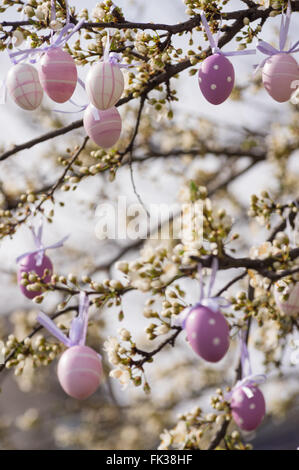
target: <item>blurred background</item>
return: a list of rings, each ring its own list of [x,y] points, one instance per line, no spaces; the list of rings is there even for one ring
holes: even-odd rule
[[[196,77],[184,71],[175,82],[179,102],[172,104],[175,119],[168,121],[163,112],[156,112],[146,104],[135,156],[140,159],[154,148],[170,154],[168,158],[153,157],[144,162],[134,164],[134,174],[137,190],[147,208],[151,204],[172,204],[181,202],[190,179],[208,187],[216,188],[213,200],[217,207],[226,209],[235,220],[234,229],[242,235],[237,247],[238,253],[248,255],[249,250],[266,239],[265,229],[247,218],[251,195],[265,189],[284,202],[298,197],[299,155],[297,149],[284,157],[283,148],[298,141],[298,106],[275,103],[261,87],[260,77],[253,77],[253,67],[262,57],[233,57],[237,80],[234,95],[221,106],[215,107],[206,102],[200,93]],[[59,386],[56,375],[56,361],[49,367],[34,369],[28,364],[20,377],[14,376],[13,371],[5,370],[1,375],[0,447],[4,449],[54,449],[58,448],[101,449],[153,449],[160,445],[159,435],[166,429],[174,426],[178,415],[198,406],[211,411],[208,397],[219,385],[231,382],[237,357],[238,344],[233,342],[228,356],[215,366],[209,366],[194,355],[181,335],[174,348],[169,348],[156,357],[154,364],[146,365],[146,376],[153,392],[149,395],[130,384],[123,390],[118,382],[108,377],[109,367],[107,362],[105,383],[94,396],[83,403],[67,398]],[[137,201],[132,188],[128,165],[117,171],[114,181],[105,173],[83,180],[75,192],[58,192],[56,201],[64,201],[64,208],[56,204],[53,222],[45,227],[44,243],[51,244],[70,232],[70,237],[63,249],[50,252],[56,273],[79,275],[93,273],[93,279],[121,278],[111,261],[125,259],[133,262],[139,255],[141,244],[130,240],[100,240],[96,232],[98,206],[106,201],[117,202],[118,195],[126,196],[128,203]],[[296,449],[299,444],[298,366],[290,366],[290,348],[283,349],[277,339],[275,325],[265,324],[263,331],[253,330],[251,346],[260,345],[260,349],[252,347],[252,357],[256,373],[264,371],[262,351],[266,348],[275,356],[283,357],[280,374],[270,367],[267,383],[263,386],[268,408],[268,417],[257,432],[246,436],[256,449]],[[0,164],[0,207],[13,206],[19,194],[28,189],[35,190],[53,183],[62,171],[56,160],[67,148],[81,142],[85,132],[81,129],[16,154]],[[0,306],[1,338],[13,332],[20,341],[32,330],[38,307],[23,297],[16,283],[16,256],[33,247],[30,231],[24,224],[15,235],[0,240]],[[1,150],[7,149],[81,117],[80,113],[66,115],[55,112],[49,99],[44,98],[42,109],[30,114],[17,108],[9,98],[0,108]],[[145,333],[149,321],[143,314],[148,294],[130,292],[123,297],[124,320],[119,324],[117,308],[105,308],[92,312],[93,323],[88,336],[88,344],[100,351],[107,336],[117,336],[118,327],[129,328],[139,347],[151,350],[163,337],[149,343]],[[116,0],[127,20],[173,24],[188,20],[182,0]],[[267,154],[267,158],[241,173],[251,162],[250,158],[229,158],[225,155],[209,154],[188,155],[188,148],[198,148],[203,141],[240,147],[250,139],[258,143],[258,149]],[[134,126],[136,111],[133,103],[120,108],[124,128],[121,146],[125,147]],[[277,41],[280,19],[274,18],[267,22],[262,32],[264,40]],[[181,282],[189,302],[196,301],[199,293],[197,282],[188,280]],[[54,312],[60,296],[54,293],[47,296],[42,307],[46,313]],[[11,63],[5,51],[0,56],[1,79],[5,78]],[[92,0],[72,0],[73,7],[92,10],[96,2]],[[299,17],[294,13],[290,33],[292,44],[298,37]],[[21,14],[10,8],[6,14],[0,14],[0,20],[18,20]],[[215,290],[225,285],[232,273],[219,273]],[[176,46],[187,50],[189,36],[175,37]],[[147,240],[142,250],[155,250],[162,242]],[[226,11],[244,7],[244,2],[228,1]],[[171,150],[182,147],[187,150],[183,157],[171,157]],[[80,104],[87,100],[78,86],[75,98]],[[88,70],[88,66],[79,68],[79,75],[83,80]],[[168,248],[174,247],[174,240],[164,240],[163,244]],[[230,290],[234,293],[247,286],[240,283]],[[193,41],[203,42],[202,34],[194,33]],[[233,51],[238,45],[233,41],[224,49]],[[60,321],[70,321],[66,314]],[[63,109],[74,110],[66,105]]]

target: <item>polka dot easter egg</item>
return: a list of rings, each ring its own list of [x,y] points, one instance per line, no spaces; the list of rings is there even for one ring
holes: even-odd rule
[[[92,104],[99,110],[105,110],[114,106],[119,100],[122,95],[124,88],[124,77],[118,65],[108,62],[110,61],[105,61],[93,65],[88,74],[86,80],[86,92]]]
[[[48,256],[44,255],[41,264],[37,266],[36,254],[30,254],[23,258],[20,263],[17,276],[18,284],[24,296],[25,296],[29,299],[32,299],[37,296],[41,294],[41,291],[34,291],[28,290],[28,286],[24,286],[22,282],[23,282],[23,276],[22,278],[23,273],[27,273],[34,272],[47,283],[50,282],[53,271],[53,266],[51,261]],[[48,274],[45,275],[45,270],[48,270]]]
[[[92,349],[86,346],[78,345],[70,348],[65,351],[59,360],[57,373],[60,384],[64,391],[70,396],[76,399],[82,400],[92,395],[96,391],[100,384],[102,379],[102,362],[100,356]]]
[[[119,138],[121,133],[122,125],[121,117],[116,107],[114,107],[107,110],[99,110],[90,104],[86,109],[84,113],[83,122],[85,130],[88,136],[99,146],[105,149],[110,148],[116,144]]]
[[[9,70],[6,82],[7,89],[9,94],[16,104],[23,109],[31,111],[36,109],[41,103],[43,96],[43,90],[40,83],[37,70],[31,64],[20,64],[15,65]]]
[[[213,105],[218,105],[227,100],[233,90],[235,78],[235,74],[234,69],[230,61],[221,53],[217,53],[211,56],[210,56],[204,60],[199,70],[198,75],[199,86],[204,97]]]
[[[281,312],[285,315],[293,316],[295,317],[299,315],[299,282],[295,283],[297,284],[292,284],[287,287],[281,293],[280,288],[280,284],[276,282],[274,289],[274,297],[277,305]],[[286,295],[288,295],[287,299],[282,298]]]
[[[265,400],[263,394],[258,387],[252,385],[241,387],[236,388],[233,393],[230,406],[232,411],[232,415],[234,420],[241,429],[247,431],[254,431],[262,422],[266,412]]]
[[[284,53],[274,55],[267,60],[263,68],[262,78],[265,89],[273,99],[280,103],[288,101],[291,97],[291,96],[299,85],[299,67],[295,59],[291,55]]]
[[[215,311],[202,305],[198,305],[191,309],[185,322],[185,327],[187,334],[187,338],[192,348],[195,352],[197,354],[208,362],[218,362],[224,357],[229,347],[229,327],[223,315],[220,311]]]
[[[52,100],[58,103],[63,103],[69,100],[72,96],[75,90],[77,82],[77,69],[73,58],[66,52],[59,48],[53,48],[46,52],[42,57],[41,62],[40,60],[39,74],[41,84],[44,90]]]

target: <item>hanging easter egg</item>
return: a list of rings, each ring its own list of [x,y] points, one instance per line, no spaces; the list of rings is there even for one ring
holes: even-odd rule
[[[85,85],[87,94],[92,104],[99,110],[105,110],[114,106],[119,100],[122,95],[124,88],[124,78],[119,66],[105,61],[93,65],[87,76]]]
[[[77,82],[77,69],[73,58],[68,53],[57,47],[49,50],[41,57],[39,68],[39,75],[41,84],[44,90],[52,100],[59,103],[63,103],[69,100],[72,96],[75,90]]]
[[[48,256],[44,255],[41,264],[37,265],[36,257],[37,257],[36,253],[33,253],[21,259],[17,275],[18,284],[22,292],[27,298],[32,299],[37,296],[41,294],[41,291],[32,291],[28,290],[26,286],[22,285],[22,274],[27,273],[34,272],[46,283],[50,282],[53,271],[53,266],[51,261]],[[45,270],[49,270],[49,273],[45,275]]]
[[[233,66],[229,60],[221,53],[217,53],[206,58],[201,65],[198,74],[198,79],[200,88],[203,95],[211,104],[218,105],[227,100],[233,90],[235,78],[235,74]]]
[[[198,305],[191,309],[185,323],[185,327],[187,334],[187,338],[193,350],[202,358],[209,362],[217,362],[221,360],[229,349],[229,327],[223,315],[220,311],[214,311],[202,305]]]
[[[121,133],[122,125],[121,117],[116,107],[114,107],[107,110],[100,110],[96,109],[93,105],[89,105],[86,109],[84,113],[83,122],[85,130],[88,136],[99,146],[105,149],[109,148],[116,144],[119,138]]]
[[[291,96],[299,85],[299,67],[295,59],[290,54],[284,53],[280,53],[272,56],[267,60],[263,68],[262,78],[265,89],[273,99],[280,103],[288,101],[291,97]],[[298,83],[294,82],[298,81]]]
[[[261,424],[266,412],[265,400],[263,394],[258,387],[251,385],[236,388],[233,392],[230,405],[232,411],[232,415],[234,420],[240,428],[246,431],[253,431]]]
[[[21,64],[14,65],[9,71],[7,76],[6,85],[9,94],[18,106],[25,110],[35,110],[41,103],[43,96],[43,90],[40,83],[38,72],[32,65],[19,63]]]
[[[299,316],[299,282],[295,283],[296,284],[291,284],[285,288],[283,292],[280,292],[279,287],[279,283],[276,283],[274,289],[274,295],[276,303],[281,312],[286,315],[293,316]],[[288,294],[288,298],[284,301],[283,296]]]
[[[66,393],[72,397],[80,400],[88,397],[96,391],[102,380],[102,364],[100,356],[92,349],[86,346],[80,345],[76,345],[66,350],[61,357],[58,364],[58,378],[61,386]]]

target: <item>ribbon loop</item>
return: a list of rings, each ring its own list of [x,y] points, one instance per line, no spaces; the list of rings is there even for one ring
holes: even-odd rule
[[[220,38],[220,32],[222,21],[221,19],[220,27],[215,37],[213,35],[210,29],[204,12],[200,13],[202,23],[206,32],[210,45],[213,54],[217,53],[226,56],[252,55],[256,54],[256,50],[252,50],[248,49],[237,51],[233,51],[227,52],[222,50],[218,47],[218,43]]]
[[[230,306],[231,304],[228,300],[220,296],[212,297],[212,291],[215,281],[218,268],[218,260],[215,256],[212,262],[211,269],[211,273],[208,291],[207,297],[205,297],[204,292],[204,285],[202,273],[202,267],[199,263],[198,268],[200,288],[200,297],[199,302],[192,306],[187,307],[178,315],[173,318],[172,323],[173,326],[179,326],[185,329],[186,322],[188,317],[192,312],[195,309],[203,306],[210,309],[211,311],[216,312],[221,308],[225,308]]]
[[[59,248],[63,246],[65,241],[70,237],[68,235],[64,237],[56,243],[50,245],[44,246],[42,241],[43,227],[43,223],[41,219],[38,229],[36,233],[33,226],[29,226],[32,233],[35,245],[36,245],[36,250],[29,251],[24,253],[20,255],[15,259],[18,264],[21,260],[30,255],[36,255],[36,265],[41,266],[46,250]]]
[[[240,331],[239,335],[241,344],[241,368],[242,374],[241,378],[234,386],[231,391],[225,394],[223,398],[227,401],[230,401],[234,392],[238,389],[241,388],[249,399],[250,399],[254,396],[252,392],[251,387],[256,386],[262,384],[266,381],[266,374],[253,374],[252,371],[251,362],[246,340],[246,331]]]
[[[79,300],[79,315],[73,319],[71,325],[68,337],[61,331],[52,319],[42,312],[40,312],[36,320],[55,337],[65,345],[65,346],[70,347],[78,345],[85,345],[88,323],[88,314],[89,302],[87,294],[81,290]]]
[[[85,20],[83,19],[75,25],[71,23],[67,23],[62,29],[54,41],[52,37],[50,45],[32,49],[19,50],[19,51],[13,53],[9,52],[9,55],[13,63],[16,64],[21,62],[24,60],[29,59],[31,63],[35,63],[38,61],[35,59],[30,59],[31,56],[38,54],[40,55],[50,50],[55,48],[62,47],[82,26]],[[19,57],[19,59],[15,58]]]
[[[79,301],[79,313],[78,317],[74,318],[72,322],[69,334],[70,341],[72,345],[85,345],[88,323],[88,315],[89,301],[88,297],[85,292],[81,291]]]

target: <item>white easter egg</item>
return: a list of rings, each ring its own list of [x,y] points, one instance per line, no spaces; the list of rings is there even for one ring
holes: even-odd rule
[[[108,62],[100,62],[94,65],[93,65],[88,74],[86,80],[86,92],[92,104],[99,110],[105,110],[111,108],[119,101],[124,89],[124,78],[122,72],[117,64],[111,64]]]
[[[9,70],[6,83],[7,89],[9,94],[18,106],[25,110],[35,110],[41,103],[43,96],[43,90],[40,83],[38,72],[31,64],[19,64],[15,65]]]

